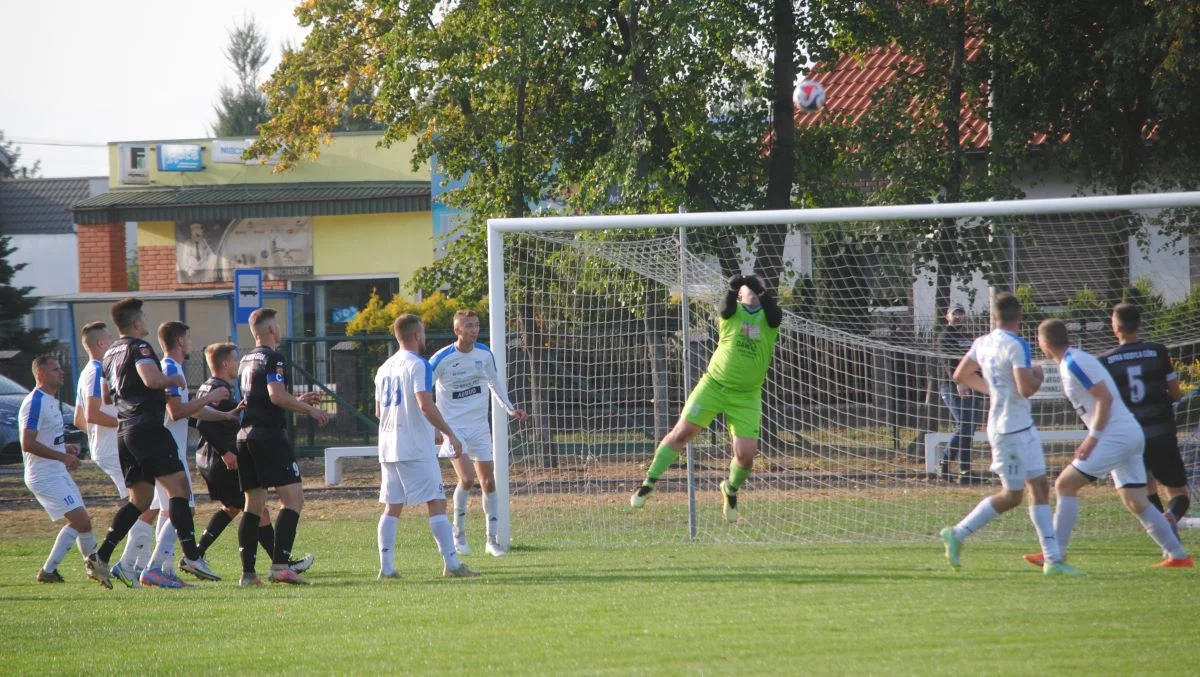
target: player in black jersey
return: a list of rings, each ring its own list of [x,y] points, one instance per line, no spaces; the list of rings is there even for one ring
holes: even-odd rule
[[[141,299],[127,298],[112,305],[112,317],[121,337],[108,348],[102,363],[102,370],[108,389],[107,396],[118,408],[118,453],[125,480],[130,492],[130,502],[116,513],[106,537],[96,554],[105,567],[114,550],[153,499],[155,481],[161,483],[168,493],[170,518],[185,556],[181,568],[202,579],[220,580],[204,560],[195,541],[193,516],[189,503],[190,488],[173,437],[164,425],[167,399],[165,388],[187,386],[183,374],[167,376],[163,374],[153,349],[144,339],[149,334],[144,319]]]
[[[1180,384],[1165,347],[1161,344],[1139,340],[1141,313],[1139,307],[1129,302],[1116,305],[1112,315],[1112,329],[1120,345],[1102,356],[1101,361],[1113,377],[1122,399],[1142,426],[1146,439],[1144,459],[1148,473],[1147,486],[1150,502],[1166,515],[1173,525],[1186,514],[1190,504],[1186,473],[1178,444],[1173,405],[1181,396]],[[1156,480],[1165,487],[1169,502],[1165,510],[1157,489]]]
[[[275,310],[261,307],[250,315],[249,324],[257,346],[241,358],[238,373],[244,404],[242,426],[237,435],[238,475],[246,498],[245,509],[239,528],[239,541],[243,571],[241,585],[261,585],[255,569],[259,521],[265,507],[266,488],[275,487],[282,506],[276,519],[275,540],[270,577],[273,582],[308,584],[288,566],[303,502],[301,475],[286,430],[286,411],[307,414],[323,427],[328,421],[327,413],[312,405],[319,401],[319,393],[309,392],[297,397],[288,392],[285,358],[275,350],[281,337]]]
[[[236,441],[241,421],[232,423],[192,420],[199,434],[197,452],[197,465],[205,481],[212,499],[221,503],[222,507],[214,513],[198,543],[203,555],[244,507],[245,499],[238,476]],[[206,347],[204,353],[211,377],[198,388],[197,397],[201,398],[213,390],[222,388],[235,391],[231,384],[237,377],[239,358],[237,346],[231,343],[215,343]],[[258,541],[265,551],[273,553],[275,540],[269,512],[264,508],[258,528]],[[231,396],[212,406],[221,411],[230,412],[242,410],[237,401],[241,398]],[[314,557],[308,553],[304,558],[290,561],[289,566],[298,574],[310,567]]]

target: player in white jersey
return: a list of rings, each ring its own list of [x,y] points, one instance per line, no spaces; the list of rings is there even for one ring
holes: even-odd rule
[[[81,341],[90,360],[82,369],[77,385],[74,423],[77,428],[87,431],[91,458],[113,481],[117,488],[122,504],[126,502],[129,495],[119,461],[117,439],[117,409],[115,405],[103,403],[103,392],[102,357],[112,342],[112,337],[105,322],[95,321],[85,325],[81,332]]]
[[[462,444],[434,404],[432,367],[421,355],[425,340],[424,328],[418,316],[410,314],[396,318],[392,329],[401,349],[380,366],[375,378],[376,415],[379,420],[379,457],[382,475],[380,501],[385,507],[377,532],[381,566],[380,579],[400,578],[393,565],[397,522],[404,505],[426,504],[429,516],[429,526],[444,561],[443,575],[447,577],[472,577],[478,575],[460,561],[454,547],[452,527],[445,513],[445,492],[434,442],[435,429],[446,437],[456,458],[462,451]]]
[[[1064,392],[1088,429],[1088,434],[1075,451],[1074,459],[1059,475],[1055,484],[1058,502],[1054,520],[1060,546],[1065,554],[1078,513],[1078,490],[1110,472],[1123,503],[1165,553],[1165,558],[1153,566],[1168,568],[1191,568],[1194,561],[1184,550],[1164,515],[1150,503],[1145,489],[1147,477],[1143,457],[1145,438],[1142,428],[1119,396],[1119,391],[1109,372],[1095,357],[1079,349],[1070,347],[1067,326],[1060,320],[1046,320],[1039,325],[1038,342],[1044,353],[1058,364]]]
[[[65,582],[56,569],[71,547],[72,542],[76,543],[86,562],[87,574],[107,588],[113,588],[107,570],[96,557],[97,543],[90,519],[79,490],[69,472],[79,466],[78,447],[66,447],[64,424],[61,407],[56,395],[64,380],[64,372],[57,358],[43,354],[34,360],[33,369],[37,387],[25,397],[19,411],[20,438],[24,465],[24,482],[54,522],[65,517],[68,523],[58,534],[50,555],[36,577],[37,581],[47,583]]]
[[[189,416],[202,420],[235,422],[237,415],[217,411],[209,406],[229,396],[228,389],[219,389],[200,399],[189,401],[188,388],[172,386],[167,389],[167,401],[164,425],[173,437],[180,460],[183,466],[189,493],[189,507],[195,508],[195,500],[190,470],[187,461]],[[184,583],[175,572],[175,558],[176,532],[166,512],[170,500],[164,487],[156,484],[154,498],[148,511],[157,521],[155,532],[155,548],[144,571],[139,576],[141,583],[163,587],[183,587]],[[164,355],[160,365],[163,374],[169,377],[185,374],[184,365],[191,348],[189,327],[178,320],[161,323],[158,329],[158,339]]]
[[[1049,504],[1049,490],[1043,450],[1033,419],[1028,398],[1038,391],[1045,377],[1041,365],[1033,365],[1030,346],[1018,333],[1022,318],[1020,302],[1009,292],[1000,292],[992,302],[993,332],[977,338],[952,375],[955,382],[991,396],[987,428],[992,455],[991,470],[1000,477],[1003,490],[984,499],[955,526],[942,529],[940,533],[950,564],[956,569],[961,566],[961,549],[964,540],[1001,514],[1019,506],[1027,486],[1034,499],[1028,513],[1039,536],[1044,558],[1044,573],[1048,575],[1078,573],[1062,561]]]
[[[494,358],[488,346],[477,342],[480,329],[479,316],[471,309],[459,309],[454,316],[453,325],[456,341],[435,353],[431,360],[438,409],[463,443],[464,454],[455,458],[448,441],[443,441],[440,456],[450,458],[458,478],[453,497],[455,547],[460,555],[471,554],[466,535],[466,517],[470,491],[478,476],[480,484],[486,521],[486,552],[494,556],[506,554],[496,541],[495,530],[497,516],[491,431],[489,425],[490,393],[508,415],[522,421],[528,418],[527,413],[510,402],[503,384],[499,383]]]

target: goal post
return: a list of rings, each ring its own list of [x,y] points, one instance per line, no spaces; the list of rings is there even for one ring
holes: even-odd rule
[[[1147,338],[1169,345],[1189,388],[1200,372],[1200,250],[1200,191],[1141,195],[798,210],[509,218],[488,220],[489,326],[499,377],[532,420],[511,426],[505,416],[493,416],[499,540],[507,545],[515,529],[519,541],[578,539],[611,544],[700,539],[741,542],[898,541],[926,539],[989,491],[987,445],[975,442],[966,486],[929,467],[956,424],[938,394],[943,365],[962,356],[936,348],[939,315],[951,304],[965,305],[975,335],[988,331],[988,297],[999,290],[1014,290],[1027,310],[1023,334],[1032,342],[1036,319],[1054,316],[1068,320],[1074,342],[1097,354],[1116,344],[1105,322],[1114,301],[1131,298],[1147,306]],[[730,443],[719,418],[664,477],[647,508],[634,513],[627,501],[715,346],[716,311],[731,265],[753,268],[755,225],[788,224],[787,258],[781,270],[757,271],[776,281],[785,318],[764,392],[761,454],[743,495],[743,518],[733,526],[721,523],[714,487],[728,470]],[[1038,426],[1057,432],[1045,446],[1052,473],[1068,461],[1079,422],[1059,394],[1048,388],[1035,403]],[[1082,532],[1104,533],[1135,528],[1108,492],[1085,504]],[[1191,472],[1198,472],[1194,446],[1187,442],[1200,417],[1180,411],[1180,434]],[[1005,520],[992,536],[1025,536],[1027,520]]]

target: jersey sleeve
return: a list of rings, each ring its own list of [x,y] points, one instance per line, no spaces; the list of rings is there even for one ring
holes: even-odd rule
[[[1012,366],[1015,369],[1019,368],[1028,369],[1032,367],[1032,353],[1030,345],[1023,338],[1016,337],[1008,344],[1007,353]]]
[[[164,360],[162,366],[164,375],[168,376],[172,376],[180,373],[177,364],[172,360]],[[166,389],[167,397],[181,397],[180,387],[176,386],[171,386]]]
[[[144,341],[140,341],[134,351],[135,355],[134,362],[139,363],[147,361],[157,364],[156,356],[150,345]]]
[[[1083,386],[1085,390],[1089,390],[1098,383],[1103,383],[1107,372],[1097,360],[1080,361],[1070,356],[1064,358],[1068,373]]]
[[[283,355],[277,352],[272,353],[266,366],[266,372],[265,376],[267,384],[274,383],[281,383],[286,385],[286,365]]]
[[[413,386],[415,392],[426,392],[433,393],[433,369],[429,362],[423,358],[415,362],[413,369]]]
[[[41,398],[37,396],[36,391],[33,396],[25,398],[19,411],[19,425],[21,430],[32,430],[36,431],[40,428],[41,408]]]

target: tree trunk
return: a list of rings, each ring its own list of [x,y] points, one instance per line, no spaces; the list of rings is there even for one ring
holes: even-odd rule
[[[795,10],[792,0],[772,0],[772,22],[774,30],[772,85],[772,141],[768,166],[768,180],[765,209],[791,209],[795,169],[795,126],[792,93],[796,77],[795,60]],[[755,270],[772,290],[777,290],[783,270],[783,250],[789,227],[781,224],[768,224],[758,228],[758,243]]]

